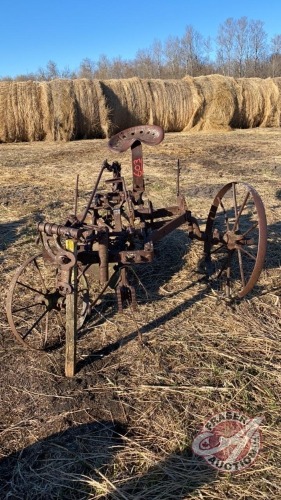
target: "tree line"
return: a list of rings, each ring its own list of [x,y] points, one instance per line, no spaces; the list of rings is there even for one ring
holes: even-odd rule
[[[187,75],[195,77],[215,73],[237,78],[244,77],[257,77],[264,78],[281,76],[281,34],[276,34],[270,40],[264,28],[264,22],[260,20],[251,20],[244,16],[238,19],[228,18],[219,26],[215,40],[203,36],[192,25],[188,25],[182,37],[170,36],[163,42],[156,39],[150,47],[138,50],[134,59],[128,60],[121,57],[110,59],[102,53],[97,61],[87,58],[83,59],[76,71],[66,68],[60,70],[55,61],[50,60],[44,68],[39,68],[37,72],[22,75],[18,75],[14,78],[7,76],[0,79],[7,80],[23,81],[30,80],[47,81],[59,78],[79,78],[112,79],[128,78],[136,76],[141,78],[180,79]]]

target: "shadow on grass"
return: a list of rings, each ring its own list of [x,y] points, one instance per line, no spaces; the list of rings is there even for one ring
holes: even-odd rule
[[[186,233],[180,230],[174,232],[174,238],[167,242],[167,237],[164,245],[170,250],[167,254],[164,247],[160,246],[159,259],[152,263],[147,271],[140,272],[141,280],[148,292],[149,297],[145,297],[144,290],[140,290],[140,301],[153,300],[163,300],[163,296],[159,294],[160,287],[167,283],[172,276],[179,271],[184,272],[183,268],[184,264],[184,255],[188,255],[190,248],[190,241]],[[154,329],[164,324],[169,320],[186,310],[198,301],[210,293],[210,284],[212,284],[212,280],[208,281],[208,277],[198,274],[198,279],[182,288],[179,292],[169,293],[169,299],[175,295],[196,286],[200,282],[205,286],[197,293],[189,299],[184,301],[171,310],[166,312],[140,328],[132,332],[126,336],[97,350],[93,350],[89,352],[88,356],[78,362],[77,367],[77,372],[93,363],[98,359],[107,356],[125,346],[140,335],[144,337],[150,333]],[[280,267],[280,245],[281,223],[279,222],[268,226],[268,243],[265,268],[266,270]],[[257,283],[251,292],[247,297],[249,299],[253,296],[257,296],[266,293],[265,288]],[[96,321],[95,327],[104,322],[104,318]],[[177,247],[177,241],[181,240],[180,252]],[[175,259],[176,250],[181,253]],[[231,304],[244,299],[236,299]],[[197,272],[195,268],[194,275]],[[85,334],[89,335],[89,331]]]
[[[126,430],[118,423],[103,421],[69,428],[68,430],[52,435],[8,456],[0,461],[0,498],[4,500],[9,498],[18,499],[66,499],[70,498],[81,499],[87,498],[87,486],[81,482],[84,475],[100,480],[100,476],[95,472],[98,470],[102,471],[105,466],[110,463],[114,455],[122,444],[122,436]]]
[[[193,455],[191,448],[186,448],[184,451],[171,453],[166,460],[160,461],[152,467],[144,474],[134,477],[126,482],[115,492],[106,496],[107,500],[137,500],[160,500],[183,500],[189,498],[195,498],[194,494],[198,489],[215,481],[217,477],[217,472],[206,464],[203,460]]]
[[[104,347],[97,351],[97,350],[90,352],[88,356],[82,360],[77,363],[77,373],[86,366],[90,365],[98,359],[111,354],[116,351],[121,347],[125,346],[130,342],[140,336],[144,337],[150,333],[154,329],[165,323],[169,320],[181,313],[193,305],[196,301],[200,299],[206,294],[209,289],[206,284],[206,288],[202,291],[202,290],[191,298],[181,303],[173,309],[166,312],[162,315],[151,321],[144,326],[132,332],[128,335]],[[185,290],[195,285],[197,283],[193,283],[185,288]],[[142,339],[145,341],[145,338]]]
[[[26,216],[22,218],[15,221],[4,223],[0,223],[0,251],[4,251],[16,242],[22,235],[26,230],[26,225],[27,221]]]
[[[274,224],[268,225],[268,243],[266,259],[266,269],[272,269],[270,268],[280,267],[281,257],[281,221]]]
[[[129,464],[114,464],[114,456],[121,451],[126,452],[125,427],[117,422],[101,421],[73,427],[65,431],[52,435],[2,459],[0,463],[0,497],[4,500],[11,498],[37,500],[68,499],[83,500],[87,498],[118,499],[173,499],[182,500],[202,486],[215,480],[216,472],[205,464],[201,459],[194,456],[190,448],[170,454],[167,459],[161,460],[151,467],[144,473],[134,474],[126,480],[115,474],[118,468],[122,475],[122,467],[128,475],[128,465],[132,467],[130,455],[125,457]],[[128,448],[128,453],[133,450]]]

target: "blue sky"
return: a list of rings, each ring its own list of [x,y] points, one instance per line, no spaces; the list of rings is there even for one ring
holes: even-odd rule
[[[264,21],[264,28],[269,38],[281,32],[281,0],[270,0],[266,2],[259,0],[136,0],[119,0],[115,1],[105,0],[56,0],[43,1],[39,0],[2,0],[0,14],[0,45],[1,49],[0,66],[0,77],[36,72],[39,67],[45,67],[49,60],[55,61],[61,70],[68,67],[72,70],[78,69],[80,62],[87,57],[96,61],[102,53],[110,59],[120,56],[124,59],[133,59],[138,49],[148,48],[156,38],[164,42],[169,36],[183,36],[186,26],[191,25],[204,36],[215,37],[219,26],[229,17],[238,18],[244,16],[252,19]]]

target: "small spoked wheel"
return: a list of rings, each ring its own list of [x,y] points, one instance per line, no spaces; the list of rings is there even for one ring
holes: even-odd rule
[[[251,291],[260,276],[264,264],[267,244],[267,227],[265,211],[261,198],[255,189],[245,183],[232,182],[224,186],[215,197],[208,216],[206,227],[206,239],[204,247],[207,267],[211,270],[214,289],[222,293],[228,298],[241,298]]]
[[[56,285],[56,269],[53,264],[44,259],[41,253],[28,259],[17,269],[10,286],[7,296],[6,308],[8,321],[13,333],[18,341],[26,347],[33,349],[41,349],[48,350],[60,346],[64,340],[65,334],[66,298],[59,290]],[[81,328],[87,315],[89,307],[89,295],[87,281],[82,271],[78,267],[77,280],[77,327]]]

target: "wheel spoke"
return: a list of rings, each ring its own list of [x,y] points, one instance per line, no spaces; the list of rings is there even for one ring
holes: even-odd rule
[[[215,249],[211,251],[210,250],[210,254],[214,254],[219,252],[221,249],[225,249],[226,247],[226,245],[225,244],[221,244],[220,246]]]
[[[244,237],[248,234],[254,229],[258,226],[258,222],[255,222],[249,229],[242,234],[243,238]]]
[[[243,201],[239,211],[238,216],[236,212],[235,216],[236,218],[233,228],[233,232],[235,232],[237,228],[238,230],[239,228],[239,220],[247,202],[250,195],[250,192],[248,191]]]
[[[47,343],[48,335],[49,319],[49,310],[47,313],[46,320],[45,331],[45,335],[43,344],[43,348],[45,347]]]
[[[22,311],[34,308],[35,307],[37,307],[43,304],[33,303],[35,304],[33,304],[26,306],[16,309],[13,309],[13,314]]]
[[[29,334],[38,324],[48,312],[47,308],[28,330],[22,337],[23,341]]]
[[[237,205],[237,201],[236,184],[234,183],[232,183],[233,199],[234,206],[235,218],[236,219],[235,222],[236,224],[236,220],[238,222],[237,218],[238,212]],[[233,226],[233,231],[235,231],[235,229]],[[235,224],[234,225],[235,227]]]
[[[229,221],[228,216],[223,203],[221,199],[219,199],[219,202],[223,211],[226,225],[227,229],[228,232],[229,230]]]
[[[226,268],[228,263],[228,257],[227,257],[224,262],[221,266],[221,268],[219,272],[218,271],[217,279],[219,279],[224,271],[225,271]]]
[[[226,294],[227,298],[230,298],[231,286],[230,284],[231,282],[231,262],[230,252],[228,255],[227,261],[226,278]]]
[[[239,249],[241,251],[244,253],[250,258],[255,261],[256,261],[256,257],[246,250],[244,247],[240,246]]]
[[[42,285],[44,289],[44,292],[48,291],[47,290],[47,286],[46,288],[45,282],[43,278],[42,274],[37,262],[37,261],[36,257],[33,262],[34,266],[38,272]]]
[[[240,271],[240,274],[243,287],[245,287],[245,279],[243,265],[242,257],[241,253],[241,249],[239,248],[238,248],[238,259]]]
[[[44,297],[44,292],[43,294],[41,290],[38,290],[34,288],[29,285],[26,284],[19,281],[17,281],[17,284],[24,287],[29,290],[35,292],[36,294],[43,295]]]

